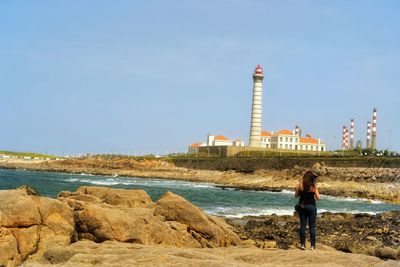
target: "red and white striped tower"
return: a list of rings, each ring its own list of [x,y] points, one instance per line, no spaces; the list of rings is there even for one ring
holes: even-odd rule
[[[345,127],[345,149],[347,150],[349,146],[348,139],[349,136],[347,127]]]
[[[372,130],[372,140],[371,149],[374,150],[376,149],[376,138],[377,122],[377,109],[375,108],[373,109],[373,113]]]
[[[346,142],[346,126],[343,126],[342,141],[342,150],[345,150],[346,148],[346,144],[345,146]]]
[[[354,128],[355,126],[354,119],[351,119],[350,137],[350,149],[353,149],[354,147]]]
[[[371,123],[369,120],[367,123],[367,137],[366,144],[366,148],[369,149],[371,145],[370,138],[371,140]]]

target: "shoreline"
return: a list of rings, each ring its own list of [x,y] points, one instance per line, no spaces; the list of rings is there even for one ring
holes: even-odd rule
[[[216,171],[192,169],[188,169],[174,166],[173,164],[160,161],[156,161],[159,166],[139,166],[130,167],[115,165],[114,161],[107,161],[95,160],[96,165],[93,165],[93,160],[88,162],[87,160],[62,160],[55,162],[47,162],[41,161],[37,162],[11,161],[0,160],[0,168],[7,169],[24,169],[32,171],[41,171],[72,174],[79,174],[84,173],[88,175],[96,175],[126,177],[165,179],[214,184],[217,187],[236,190],[249,190],[279,192],[283,190],[288,190],[292,191],[301,177],[302,169],[284,170],[264,170],[249,174],[232,171]],[[400,204],[400,183],[383,182],[377,181],[372,182],[368,181],[357,181],[345,179],[341,180],[327,176],[322,176],[319,185],[321,194],[337,197],[367,199],[373,201],[380,201],[391,204]],[[151,164],[155,164],[151,160]]]
[[[17,189],[0,191],[3,196],[3,200],[1,208],[5,210],[4,214],[13,214],[6,209],[14,209],[13,205],[6,204],[16,202],[12,197],[18,199],[18,203],[25,207],[25,203],[20,203],[23,194],[24,200],[45,210],[52,206],[48,203],[66,204],[67,210],[74,213],[69,215],[70,225],[73,220],[76,225],[70,227],[69,231],[78,231],[73,235],[69,232],[66,237],[74,236],[74,242],[62,245],[61,250],[68,251],[74,243],[87,240],[98,241],[104,239],[105,230],[109,239],[119,241],[119,245],[140,239],[134,239],[124,233],[130,231],[134,234],[139,234],[131,226],[136,225],[143,226],[146,230],[149,223],[155,227],[165,223],[167,234],[161,236],[166,237],[165,242],[170,242],[170,231],[189,236],[197,236],[203,246],[216,248],[221,244],[225,246],[234,237],[238,245],[249,246],[260,251],[272,249],[286,253],[294,252],[299,253],[306,253],[298,249],[298,218],[295,214],[291,215],[274,215],[246,216],[239,218],[233,218],[210,215],[181,197],[169,192],[165,193],[157,200],[152,200],[144,190],[126,189],[92,186],[80,186],[75,192],[61,191],[56,199],[39,196],[34,189],[27,187],[21,187]],[[339,254],[348,257],[355,257],[355,255],[374,256],[385,260],[389,259],[400,260],[400,232],[396,231],[400,228],[400,210],[377,213],[373,215],[362,213],[353,214],[324,212],[319,214],[317,221],[317,254],[325,248],[331,248],[340,253],[347,252],[352,254]],[[228,236],[232,238],[213,245],[203,238],[209,235],[188,235],[187,227],[182,225],[185,222],[189,223],[193,221],[198,226],[198,219],[211,220],[210,227],[221,224],[224,229],[231,229],[229,233],[217,235],[224,237]],[[44,210],[36,214],[40,216],[52,215],[50,219],[43,218],[37,221],[42,222],[49,221],[51,227],[55,222],[66,225],[58,221],[65,212],[54,217],[52,212]],[[186,218],[179,222],[172,222],[168,219],[155,216],[155,212],[159,212],[163,207],[167,212],[164,216],[175,216],[179,219]],[[106,225],[102,231],[92,231],[92,226],[79,225],[94,221],[95,226]],[[113,219],[113,225],[117,225],[121,231],[115,231],[107,226],[109,219]],[[156,248],[152,240],[143,239],[144,245],[151,245],[152,250]],[[169,213],[172,207],[182,214]],[[28,231],[38,230],[38,226],[34,224]],[[17,209],[23,214],[30,209]],[[20,229],[12,231],[26,231],[23,224]],[[147,235],[139,235],[138,238],[147,238]],[[37,207],[33,207],[31,211],[36,211]],[[126,211],[132,216],[126,217]],[[140,215],[143,219],[135,219]],[[48,204],[42,205],[43,200]],[[143,212],[147,208],[149,213]],[[223,226],[224,221],[229,224]],[[177,240],[186,240],[179,237]],[[148,223],[141,224],[143,220]],[[185,244],[190,247],[192,243]],[[191,215],[185,216],[186,212]]]

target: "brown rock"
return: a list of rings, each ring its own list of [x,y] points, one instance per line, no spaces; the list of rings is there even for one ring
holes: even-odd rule
[[[87,204],[84,209],[75,212],[77,225],[79,233],[89,233],[94,237],[96,242],[102,242],[106,240],[116,240],[122,242],[127,242],[143,244],[164,244],[184,246],[180,240],[182,236],[178,231],[174,231],[169,225],[159,220],[154,214],[153,209],[141,208],[136,208],[112,207],[105,205],[91,204]]]
[[[31,254],[35,253],[38,248],[39,234],[39,226],[35,226],[37,225],[27,228],[12,228],[10,229],[16,240],[17,241],[19,253],[22,260],[26,259]]]
[[[0,191],[0,229],[1,233],[0,244],[0,266],[3,261],[9,261],[8,266],[16,266],[30,255],[34,254],[38,257],[51,245],[59,244],[68,245],[73,237],[75,230],[75,226],[73,214],[71,209],[68,205],[57,200],[38,196],[25,188],[15,190],[8,190]]]
[[[396,250],[392,248],[388,247],[384,247],[379,249],[379,253],[381,257],[381,258],[388,259],[392,259],[397,260],[395,259],[400,259],[399,250]]]
[[[0,226],[0,266],[15,266],[21,262],[21,260],[20,256],[18,252],[18,245],[16,240],[12,233],[9,229]]]
[[[195,206],[185,199],[170,192],[166,192],[157,202],[157,206],[155,212],[156,215],[162,215],[169,221],[175,221],[187,225],[189,229],[198,233],[207,240],[210,240],[218,246],[222,246],[237,245],[241,243],[239,238],[231,229],[231,227],[222,220],[212,216],[207,215],[199,208]]]
[[[150,196],[143,190],[135,190],[117,189],[102,187],[94,187],[82,186],[77,189],[77,193],[81,193],[94,196],[98,198],[105,203],[112,205],[119,206],[128,207],[132,208],[133,207],[145,207],[152,203]]]

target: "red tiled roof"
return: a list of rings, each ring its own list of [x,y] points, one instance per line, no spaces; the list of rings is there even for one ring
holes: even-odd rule
[[[276,133],[276,134],[281,135],[293,135],[293,132],[289,130],[285,129],[283,130],[281,130]]]
[[[261,134],[261,136],[271,136],[271,133],[267,131],[262,131]]]
[[[190,147],[194,148],[201,147],[199,146],[203,143],[194,143],[190,145]]]
[[[218,135],[217,137],[216,135],[214,139],[217,140],[223,140],[227,141],[230,140],[230,139],[222,135]]]
[[[309,138],[307,137],[305,138],[300,138],[300,143],[307,143],[314,144],[318,144],[318,140],[313,138]]]

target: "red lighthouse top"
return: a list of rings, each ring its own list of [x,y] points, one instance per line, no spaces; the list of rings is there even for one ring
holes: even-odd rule
[[[258,74],[263,75],[263,71],[260,65],[258,64],[255,70],[255,74]]]

